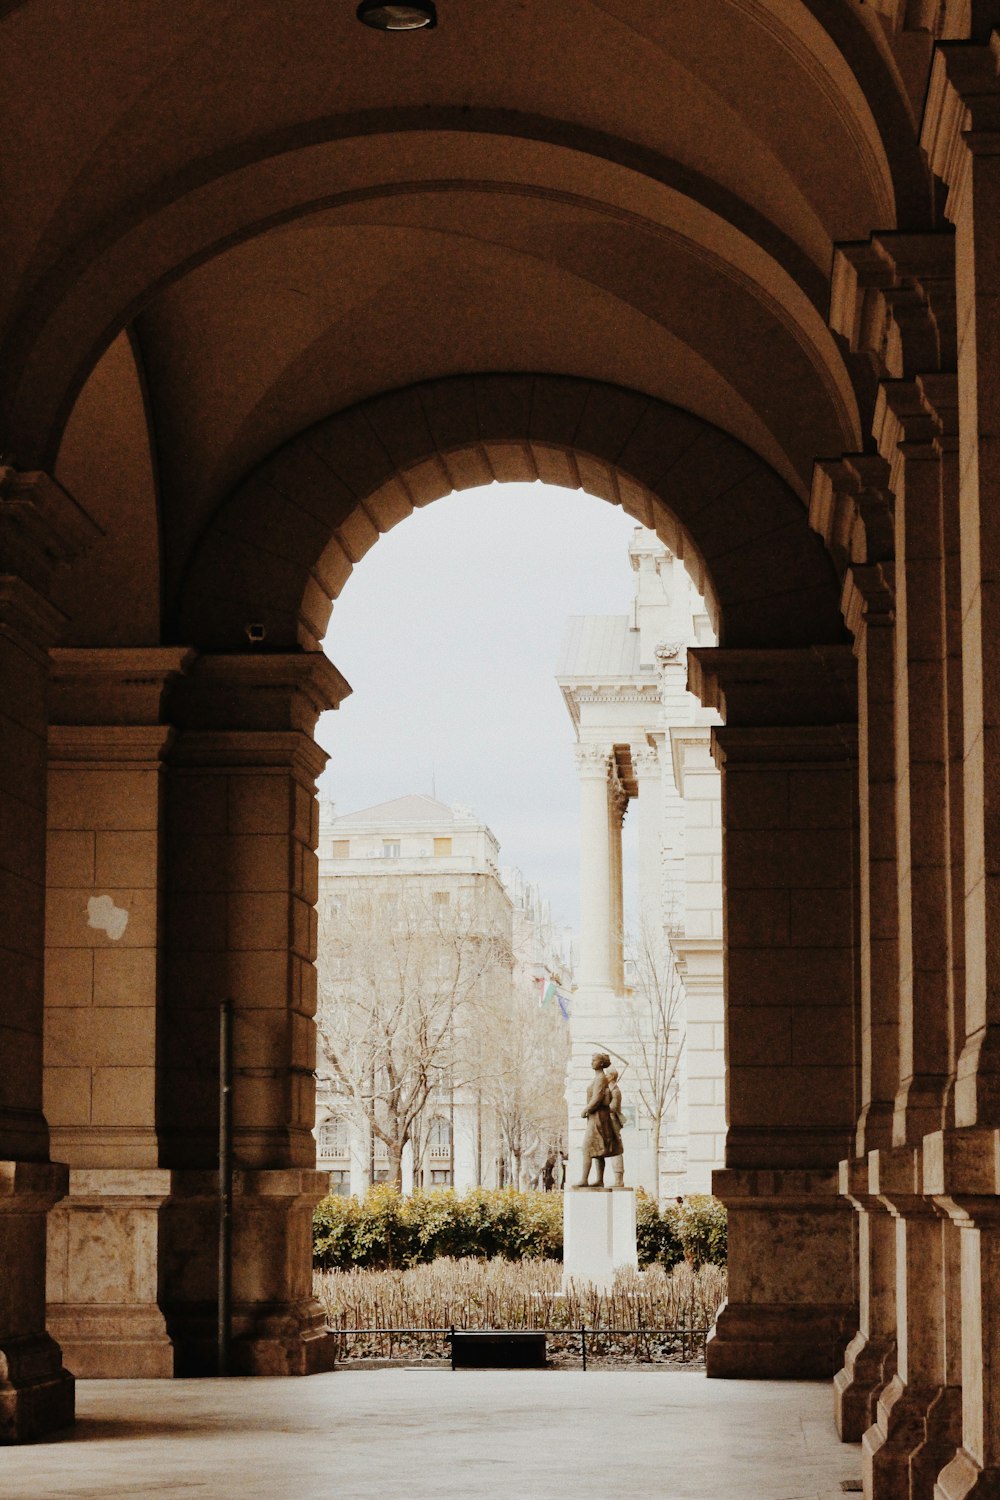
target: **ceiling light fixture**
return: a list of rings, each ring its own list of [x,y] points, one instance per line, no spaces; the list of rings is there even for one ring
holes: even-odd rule
[[[390,0],[361,0],[356,12],[358,20],[369,27],[383,31],[410,31],[435,27],[437,23],[436,9],[432,0],[418,0],[414,3],[394,3]]]

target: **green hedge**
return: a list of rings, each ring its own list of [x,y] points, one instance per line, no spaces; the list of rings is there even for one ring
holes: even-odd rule
[[[404,1267],[446,1256],[519,1259],[562,1258],[562,1207],[561,1194],[475,1189],[460,1196],[450,1189],[436,1189],[402,1197],[391,1186],[374,1186],[363,1199],[328,1196],[318,1206],[314,1220],[315,1264],[324,1269],[345,1269],[352,1266]]]
[[[406,1267],[443,1256],[515,1259],[562,1258],[562,1194],[474,1189],[460,1196],[450,1189],[421,1190],[406,1198],[382,1183],[371,1189],[363,1199],[331,1196],[320,1202],[314,1217],[314,1260],[319,1269]],[[661,1212],[655,1200],[637,1191],[637,1235],[640,1266],[658,1262],[669,1268],[686,1258],[695,1267],[705,1263],[726,1264],[726,1220],[724,1207],[710,1197],[692,1197],[681,1204],[669,1203]]]

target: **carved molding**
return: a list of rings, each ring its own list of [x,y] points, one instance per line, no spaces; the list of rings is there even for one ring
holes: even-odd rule
[[[611,759],[610,751],[596,745],[578,744],[572,748],[578,771],[582,775],[591,776],[608,777],[610,773]]]
[[[660,764],[659,753],[655,745],[638,745],[631,747],[630,753],[632,765],[637,776],[653,776],[659,774]]]

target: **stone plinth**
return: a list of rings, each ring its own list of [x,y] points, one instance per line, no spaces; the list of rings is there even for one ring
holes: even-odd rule
[[[158,1302],[160,1212],[171,1191],[171,1173],[162,1170],[82,1169],[70,1169],[69,1195],[48,1215],[48,1326],[62,1346],[68,1364],[79,1378],[164,1378],[174,1374],[173,1349]]]
[[[564,1195],[564,1236],[563,1283],[565,1288],[571,1282],[590,1282],[603,1291],[609,1291],[613,1285],[616,1270],[623,1268],[638,1268],[636,1237],[636,1208],[634,1191],[628,1188],[606,1189],[568,1189]]]
[[[706,1346],[707,1375],[716,1378],[810,1379],[832,1377],[842,1363],[844,1349],[857,1327],[851,1209],[838,1195],[838,1177],[832,1173],[801,1171],[738,1171],[729,1169],[713,1174],[714,1193],[728,1209],[729,1259],[729,1299],[721,1310]]]

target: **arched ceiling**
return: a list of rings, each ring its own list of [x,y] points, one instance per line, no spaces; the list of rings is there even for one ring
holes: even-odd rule
[[[900,50],[901,20],[853,0],[441,0],[435,31],[387,36],[358,25],[349,0],[24,0],[0,7],[0,114],[7,148],[0,250],[8,274],[0,291],[0,445],[23,467],[54,467],[74,407],[78,455],[80,394],[113,341],[128,327],[145,393],[156,461],[164,587],[169,597],[216,510],[267,455],[330,413],[430,378],[526,370],[604,381],[683,408],[747,444],[801,499],[815,458],[861,446],[865,426],[849,364],[824,322],[833,244],[881,229],[926,224],[931,211],[928,175],[916,141],[914,48]]]
[[[660,401],[604,383],[549,375],[493,375],[435,380],[371,400],[318,424],[272,454],[217,510],[169,603],[170,626],[177,638],[210,650],[245,650],[251,627],[266,649],[315,648],[325,632],[332,602],[352,570],[383,532],[442,495],[497,480],[544,481],[587,491],[621,506],[660,536],[687,564],[723,645],[775,647],[837,642],[844,636],[836,571],[793,492],[756,455],[718,429]]]

